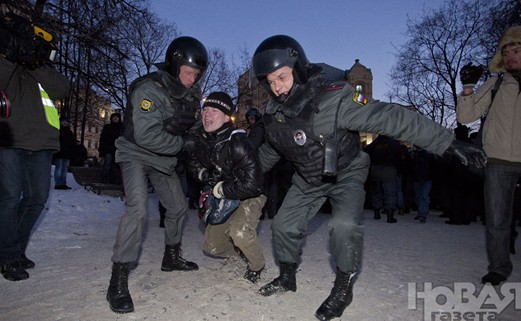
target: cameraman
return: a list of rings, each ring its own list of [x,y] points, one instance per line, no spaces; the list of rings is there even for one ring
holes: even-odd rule
[[[465,125],[487,115],[483,122],[481,142],[488,159],[484,172],[485,216],[486,224],[486,249],[488,260],[488,273],[482,277],[482,283],[489,283],[494,286],[506,281],[512,275],[513,265],[510,255],[510,242],[516,240],[511,228],[514,197],[517,182],[521,175],[521,106],[520,94],[521,82],[521,26],[515,26],[506,30],[499,42],[496,52],[489,65],[489,71],[498,75],[486,81],[474,91],[475,84],[479,81],[484,70],[482,66],[474,66],[470,63],[461,69],[460,74],[463,90],[457,101],[457,120]]]
[[[11,53],[23,51],[24,48],[3,47],[0,53],[0,88],[5,95],[1,95],[2,101],[0,124],[4,138],[0,142],[0,262],[1,274],[8,280],[15,281],[27,279],[29,275],[26,270],[34,267],[35,263],[26,257],[25,253],[31,231],[43,209],[49,195],[52,152],[60,149],[59,138],[59,123],[57,111],[51,100],[61,99],[67,96],[70,86],[68,80],[47,63],[41,62],[28,63],[19,61]],[[23,41],[12,41],[8,44],[23,44]],[[11,30],[2,29],[4,33]],[[2,18],[6,17],[2,11]]]

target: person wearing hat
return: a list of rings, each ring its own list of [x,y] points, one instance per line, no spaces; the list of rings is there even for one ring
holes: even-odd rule
[[[99,141],[99,148],[98,148],[100,159],[103,159],[102,175],[102,179],[104,183],[120,183],[115,181],[115,172],[116,168],[115,159],[115,154],[116,150],[115,143],[116,139],[121,135],[122,129],[121,114],[116,112],[110,115],[110,123],[103,126]]]
[[[165,248],[160,271],[193,271],[198,269],[198,264],[183,259],[181,247],[183,222],[188,208],[188,204],[178,176],[175,171],[177,156],[185,143],[183,137],[196,122],[196,113],[200,106],[201,92],[200,83],[208,64],[208,56],[206,48],[195,38],[183,36],[172,40],[166,52],[165,63],[160,65],[161,69],[139,78],[131,83],[124,116],[123,133],[116,141],[116,160],[121,169],[126,200],[124,213],[119,224],[112,257],[112,273],[106,297],[112,310],[117,313],[128,313],[134,311],[134,305],[128,289],[129,266],[137,261],[140,253],[144,228],[148,207],[148,184],[151,183],[161,203],[165,208]]]
[[[521,80],[521,26],[515,26],[506,30],[501,38],[496,52],[489,66],[489,71],[496,75],[486,80],[474,93],[474,87],[480,79],[483,72],[483,67],[468,64],[461,69],[460,74],[463,90],[458,99],[457,108],[457,120],[464,124],[472,123],[487,114],[482,129],[482,145],[488,159],[484,172],[485,218],[486,228],[486,250],[488,258],[488,273],[482,277],[482,283],[490,283],[495,286],[506,280],[512,274],[513,266],[510,256],[510,244],[515,233],[511,228],[513,213],[513,199],[517,183],[521,176],[521,100],[520,96]]]
[[[246,260],[248,265],[244,278],[253,283],[257,282],[265,265],[265,260],[262,247],[258,240],[256,231],[266,198],[262,193],[263,176],[259,160],[254,147],[243,129],[235,129],[230,119],[234,109],[232,100],[229,95],[223,92],[213,92],[204,101],[202,112],[202,126],[192,136],[192,145],[189,149],[189,170],[196,179],[209,189],[215,199],[240,200],[238,207],[223,224],[211,224],[210,218],[205,230],[203,251],[211,256],[222,257],[237,257],[242,255]]]
[[[67,190],[71,188],[67,184],[67,175],[69,163],[73,156],[74,150],[74,146],[76,138],[70,127],[70,122],[68,117],[62,116],[60,118],[60,133],[59,137],[60,145],[60,149],[57,153],[53,154],[53,158],[55,166],[54,175],[55,186],[54,188],[58,190]]]

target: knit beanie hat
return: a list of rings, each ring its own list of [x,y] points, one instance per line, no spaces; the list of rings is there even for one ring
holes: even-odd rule
[[[503,35],[500,41],[496,52],[490,63],[489,68],[490,72],[502,72],[506,71],[502,58],[502,51],[506,45],[518,43],[521,44],[521,26],[515,26],[506,30]]]
[[[212,92],[204,101],[203,107],[207,107],[206,106],[215,108],[220,110],[225,114],[229,116],[231,116],[232,115],[234,110],[233,103],[231,98],[227,93],[223,92]]]

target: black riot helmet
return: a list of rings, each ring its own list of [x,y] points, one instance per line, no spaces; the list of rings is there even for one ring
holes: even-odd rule
[[[294,38],[284,35],[276,35],[266,39],[259,45],[254,54],[252,64],[253,72],[261,84],[266,84],[266,78],[268,74],[282,67],[287,66],[293,68],[293,76],[296,83],[301,84],[305,84],[308,80],[308,74],[309,62],[301,45]]]
[[[255,121],[260,121],[258,120],[262,118],[262,113],[255,107],[251,107],[246,111],[245,116],[247,117],[251,116],[255,117]]]
[[[208,65],[208,56],[207,51],[203,44],[195,38],[186,36],[182,36],[175,39],[171,42],[167,50],[165,60],[165,70],[173,76],[177,78],[179,75],[180,66],[183,65],[198,69],[201,71],[196,81],[200,79],[204,73]]]

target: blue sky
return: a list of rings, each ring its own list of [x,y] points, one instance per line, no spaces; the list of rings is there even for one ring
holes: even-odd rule
[[[223,49],[228,57],[235,57],[237,64],[240,48],[247,48],[251,56],[261,41],[275,34],[286,34],[296,39],[302,45],[310,62],[323,62],[342,69],[350,69],[357,59],[373,71],[373,95],[375,99],[388,100],[386,93],[390,82],[388,75],[395,62],[393,45],[401,45],[405,40],[406,23],[407,17],[415,18],[426,9],[439,8],[444,0],[420,0],[368,0],[362,1],[340,0],[259,0],[255,1],[241,0],[151,0],[153,10],[162,18],[176,24],[181,34],[199,39],[206,47]]]

